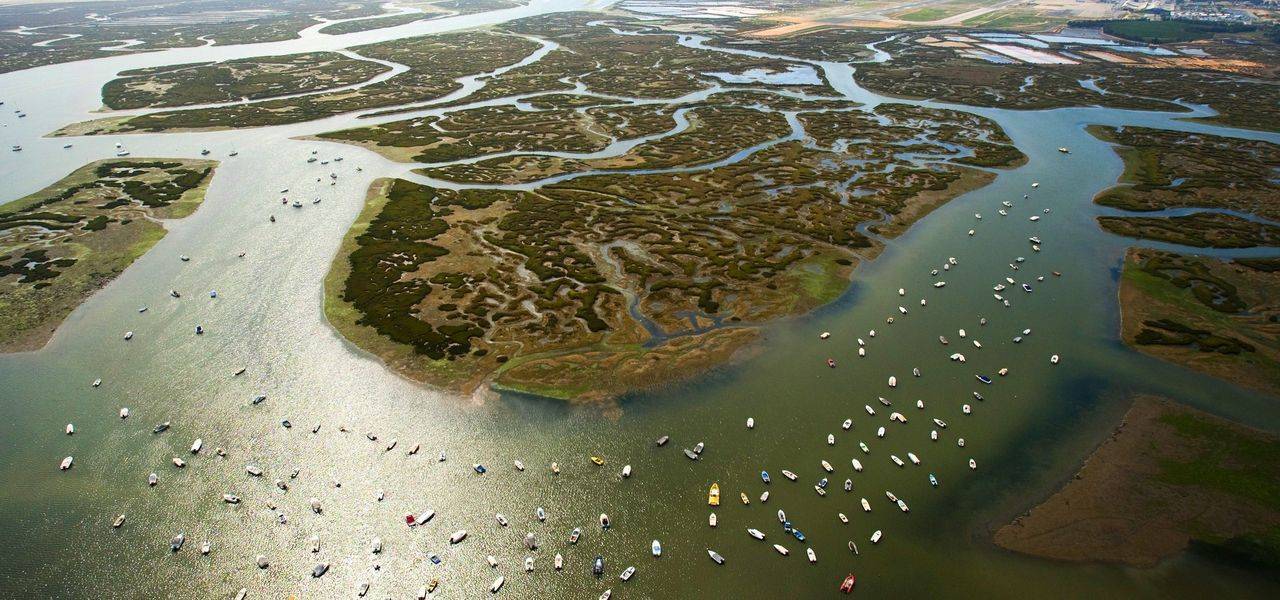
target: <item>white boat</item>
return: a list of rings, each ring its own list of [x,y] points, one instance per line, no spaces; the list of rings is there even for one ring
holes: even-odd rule
[[[246,465],[246,472],[250,475],[256,477],[260,477],[263,473],[262,469],[254,465]]]
[[[537,507],[535,514],[538,520],[545,522],[546,518],[546,514],[545,510],[541,507]]]
[[[709,522],[709,526],[713,528],[717,526],[717,516],[713,511],[709,516],[708,520]]]
[[[716,552],[712,550],[708,549],[707,552],[711,559],[718,564],[723,565],[725,560],[721,555]]]
[[[789,550],[783,546],[779,544],[774,544],[773,547],[780,555],[785,556],[789,556]]]
[[[557,553],[554,558],[554,569],[558,571],[563,569],[563,557],[561,554]]]
[[[622,478],[629,478],[632,473],[632,465],[628,464],[624,466],[624,467],[621,473]]]
[[[812,564],[817,562],[816,552],[812,548],[806,548],[806,552],[809,562]]]
[[[66,426],[65,431],[66,435],[72,435],[75,433],[75,429],[73,424],[69,423]]]
[[[962,413],[967,415],[972,413],[972,408],[970,404],[966,404],[962,405]]]
[[[921,463],[920,459],[912,452],[907,452],[908,458],[914,465],[920,465]]]
[[[820,486],[816,485],[815,484],[814,488],[816,492],[819,496],[825,496],[826,494],[826,490]]]
[[[832,466],[829,462],[825,460],[821,460],[821,465],[824,470],[830,473],[834,470]]]
[[[891,455],[890,457],[893,462],[899,467],[903,467],[905,464],[902,460],[895,455]]]
[[[866,512],[871,512],[871,507],[869,501],[865,497],[861,499],[861,505],[865,513]]]
[[[864,408],[869,415],[874,416],[876,413],[874,409],[869,405],[864,405]]]
[[[117,528],[121,527],[125,521],[125,514],[121,513],[123,514],[118,515],[116,519],[113,522],[112,527]]]
[[[628,581],[634,574],[636,570],[635,566],[630,566],[622,572],[619,576],[622,581]]]
[[[758,540],[764,540],[766,536],[763,532],[753,528],[747,528],[747,531],[750,536]]]
[[[467,537],[468,533],[466,530],[458,530],[453,533],[449,538],[449,544],[457,544],[464,540]]]
[[[958,447],[963,447],[965,446],[965,442],[964,438],[958,438],[957,443]]]
[[[830,332],[825,332],[825,331],[821,333],[819,337],[824,340],[829,338],[831,336]]]
[[[509,521],[505,516],[498,512],[495,516],[497,522],[500,526],[504,527],[508,526]]]
[[[770,495],[769,491],[765,490],[761,495],[760,498],[760,502],[763,503],[767,503],[768,500]]]
[[[153,472],[149,474],[148,479],[148,486],[155,486],[158,482],[158,478],[157,474]]]
[[[1055,354],[1051,356],[1050,360],[1051,364],[1057,364],[1061,361],[1059,355]]]
[[[835,443],[835,439],[833,434],[828,434],[827,439],[828,446],[829,445],[834,445]]]
[[[784,476],[788,479],[792,481],[797,481],[797,474],[785,469],[781,471]]]
[[[119,413],[119,417],[122,419],[126,419],[129,415],[129,409],[126,407],[120,409]]]
[[[787,521],[785,512],[780,508],[777,512],[777,518],[780,523],[785,523]]]
[[[753,429],[755,424],[754,418],[749,417],[746,422],[746,425],[748,429]]]
[[[202,448],[203,444],[203,439],[197,438],[193,443],[189,451],[193,454],[199,453]]]
[[[662,553],[662,548],[658,540],[654,539],[651,544],[651,552],[654,557],[660,557]]]
[[[607,589],[600,595],[599,600],[609,600],[611,597],[611,589]]]
[[[132,339],[134,335],[134,331],[128,331],[124,334],[123,338],[127,341]]]
[[[531,556],[527,556],[524,562],[524,567],[526,572],[532,572],[534,569],[534,558]]]
[[[851,461],[853,467],[856,472],[863,472],[863,467],[861,463],[858,459],[854,458]]]
[[[904,513],[908,513],[909,509],[907,505],[903,500],[899,499],[896,503],[900,509]]]
[[[968,465],[971,470],[976,470],[976,461],[972,458],[968,460]]]
[[[859,446],[862,451],[863,451],[865,455],[870,453],[870,451],[868,447],[865,443],[866,442],[859,442]]]
[[[505,576],[499,576],[493,583],[490,588],[490,593],[497,593],[503,586],[505,582]]]
[[[874,544],[878,544],[881,539],[883,534],[881,530],[877,530],[871,535],[870,541]]]
[[[183,468],[187,465],[184,460],[178,457],[173,457],[172,462],[176,468]]]
[[[838,513],[838,517],[841,522],[847,524],[849,521],[848,517],[843,513]]]
[[[73,464],[73,456],[67,456],[61,461],[60,466],[60,470],[67,470],[71,468]]]
[[[882,426],[877,428],[877,437],[882,438],[884,438],[886,434],[886,429]]]
[[[851,428],[853,423],[852,419],[846,419],[842,424],[842,429],[847,430]]]
[[[888,380],[888,385],[892,388],[896,388],[897,384],[897,381],[896,376],[890,376]]]

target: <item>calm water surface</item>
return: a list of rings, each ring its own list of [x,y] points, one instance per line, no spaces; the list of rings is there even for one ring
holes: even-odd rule
[[[0,98],[29,117],[3,117],[0,145],[22,144],[25,152],[0,156],[0,201],[31,193],[122,144],[136,156],[198,157],[202,147],[223,159],[205,204],[118,279],[72,314],[45,350],[0,358],[0,536],[0,597],[229,597],[245,586],[257,597],[342,597],[367,580],[373,597],[405,597],[438,576],[442,598],[478,597],[499,573],[508,577],[503,596],[592,599],[608,586],[621,598],[832,596],[846,572],[856,572],[861,596],[1052,597],[1275,597],[1280,583],[1189,555],[1149,570],[1047,562],[991,547],[985,533],[1057,486],[1118,420],[1132,391],[1159,393],[1267,430],[1280,431],[1280,410],[1274,401],[1130,352],[1117,341],[1116,279],[1126,241],[1100,232],[1090,199],[1122,172],[1114,153],[1082,130],[1089,123],[1148,125],[1278,141],[1277,136],[1181,122],[1165,114],[1086,108],[1028,112],[964,108],[997,120],[1030,158],[1028,164],[937,210],[857,270],[856,281],[837,302],[805,317],[770,326],[755,356],[701,378],[600,409],[512,395],[486,401],[451,396],[396,377],[329,329],[320,307],[322,278],[373,177],[406,175],[409,167],[349,146],[289,139],[355,124],[351,115],[304,124],[230,132],[40,139],[46,132],[93,115],[99,87],[119,70],[162,64],[325,49],[492,23],[582,4],[538,1],[529,7],[343,36],[307,35],[295,42],[168,51],[48,67],[0,76]],[[871,105],[888,100],[856,86],[850,65],[817,63],[840,94]],[[1032,295],[1009,289],[1010,309],[992,300],[990,287],[1008,274],[1023,282],[1045,274]],[[773,513],[781,507],[808,537],[820,560],[809,566],[799,543],[783,534]],[[707,527],[706,488],[717,480],[725,492],[717,529]],[[538,534],[537,572],[523,573],[524,533]],[[825,499],[812,492],[825,458],[837,468]],[[431,508],[438,514],[426,527],[405,528],[402,515]],[[898,469],[887,457],[917,453],[925,465]],[[1003,368],[1011,375],[984,387],[972,375]],[[761,469],[774,475],[769,503],[759,503]],[[932,416],[951,423],[938,443],[928,441]],[[347,160],[323,166],[303,162],[312,150]],[[607,559],[606,578],[590,577],[590,560],[598,553]],[[281,188],[305,202],[301,210],[276,205]],[[912,506],[907,516],[884,500],[888,488]],[[703,460],[691,463],[679,450],[705,441]],[[317,560],[333,564],[321,580],[306,576]],[[187,548],[172,556],[167,540],[182,531]],[[287,494],[271,484],[300,468]],[[449,547],[449,532],[470,529],[466,543]],[[577,547],[564,544],[575,525],[586,531]],[[602,511],[616,524],[606,533],[594,524]],[[907,414],[906,426],[886,422],[891,409]],[[721,568],[706,559],[706,547],[728,558]],[[628,564],[639,568],[631,583],[616,581]],[[565,554],[565,572],[550,571],[554,553]],[[68,453],[77,459],[69,474],[55,468]],[[776,541],[793,550],[784,560],[767,547]],[[203,437],[206,452],[191,458],[186,448]],[[236,508],[219,502],[223,492],[245,498]],[[984,344],[979,350],[957,336],[959,327]],[[1044,238],[1044,252],[1030,252],[1029,235]],[[747,537],[746,526],[766,532],[767,544]],[[288,525],[278,525],[268,501],[288,515]],[[1016,204],[1007,218],[995,214],[1004,199]],[[857,337],[868,341],[868,357],[856,358]],[[323,500],[322,516],[306,507],[312,495]],[[654,538],[664,545],[661,560],[648,555]],[[261,479],[245,475],[247,463],[267,471]],[[1020,346],[1010,340],[1025,327],[1034,330]],[[123,511],[129,522],[115,531],[109,522]],[[184,471],[168,464],[173,455],[189,459]],[[307,550],[310,535],[322,539],[318,555]],[[378,557],[368,549],[375,536],[386,546]],[[617,477],[624,463],[636,469],[629,481]],[[594,453],[609,461],[598,469],[585,460]],[[490,466],[484,477],[470,472],[474,461]],[[877,528],[886,534],[877,547],[866,540]],[[932,278],[950,256],[959,266]],[[494,523],[495,511],[512,519],[508,529]],[[204,539],[214,543],[208,558],[196,551]],[[258,553],[272,562],[266,571],[253,566]],[[161,421],[172,421],[169,433],[149,433]],[[1007,266],[1018,255],[1028,258],[1017,273]],[[550,513],[545,524],[532,517],[538,505]],[[957,350],[969,358],[964,366],[947,360]],[[652,440],[665,433],[673,443],[656,449]],[[781,477],[782,468],[801,475],[795,484]],[[502,562],[496,571],[483,562],[490,553]],[[553,460],[565,471],[557,478],[546,469]],[[853,456],[867,467],[853,474]]]

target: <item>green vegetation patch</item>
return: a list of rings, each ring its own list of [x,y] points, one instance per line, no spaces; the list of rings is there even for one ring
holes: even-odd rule
[[[1108,20],[1080,20],[1068,22],[1071,27],[1099,28],[1109,35],[1149,44],[1167,44],[1214,38],[1218,34],[1235,34],[1257,31],[1257,26],[1249,24],[1179,19],[1150,20],[1146,19],[1110,19]]]

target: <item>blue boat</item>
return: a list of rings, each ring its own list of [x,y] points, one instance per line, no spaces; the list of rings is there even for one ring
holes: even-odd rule
[[[828,486],[828,480],[827,478],[823,478],[818,482],[818,486],[824,489]]]
[[[791,532],[796,539],[801,542],[805,541],[805,535],[797,529],[793,529]]]
[[[931,486],[936,487],[938,486],[938,482],[934,474],[930,473],[928,477],[930,482]]]
[[[981,382],[985,384],[991,384],[992,380],[988,377],[984,375],[979,374],[974,376]]]
[[[488,470],[481,464],[473,464],[473,469],[479,474],[483,474]]]
[[[441,564],[441,560],[439,556],[432,552],[429,556],[429,560],[434,564]]]
[[[791,521],[787,520],[783,522],[783,527],[785,532],[791,532],[792,530],[792,526]]]
[[[761,471],[761,477],[762,481],[766,484],[769,484],[771,481],[770,477],[767,471]]]

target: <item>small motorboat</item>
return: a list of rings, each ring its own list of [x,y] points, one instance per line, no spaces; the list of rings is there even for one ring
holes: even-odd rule
[[[599,518],[599,521],[601,528],[606,530],[611,527],[611,522],[607,514],[602,513]]]
[[[899,467],[903,467],[905,464],[900,458],[895,455],[891,455],[890,457],[893,462]]]
[[[825,496],[826,492],[824,488],[818,485],[815,485],[814,488],[816,492],[819,496]]]
[[[805,542],[805,535],[797,529],[792,528],[791,533],[797,540],[801,542]]]
[[[555,570],[559,571],[563,569],[563,557],[561,554],[557,553],[554,558],[553,565]]]
[[[419,452],[420,448],[420,444],[415,443],[408,451],[406,454],[410,456],[415,455]],[[314,434],[318,431],[319,425],[312,429]]]
[[[660,557],[662,553],[662,548],[658,540],[654,539],[651,544],[651,554],[655,557]]]
[[[779,544],[773,544],[773,547],[780,555],[785,556],[789,556],[789,550],[783,546]]]
[[[497,513],[495,516],[497,522],[500,526],[504,527],[508,526],[509,522],[507,518],[503,515],[501,513]]]
[[[853,467],[856,472],[862,472],[863,467],[858,459],[855,458],[850,460]]]
[[[603,458],[598,456],[591,456],[590,461],[594,464],[598,466],[602,466],[605,462]]]
[[[755,425],[755,423],[754,418],[750,417],[746,420],[746,425],[748,429],[753,429]]]
[[[636,571],[636,567],[630,566],[622,572],[619,577],[623,581],[627,581],[634,575]]]
[[[466,530],[458,530],[453,533],[449,538],[449,542],[451,545],[455,545],[463,541],[467,537],[468,533]]]
[[[149,474],[148,479],[148,485],[154,487],[158,482],[158,475],[154,472]]]
[[[541,507],[537,507],[535,511],[535,515],[538,520],[545,523],[546,518],[546,514],[545,510]]]
[[[749,505],[750,503],[749,499],[745,492],[740,492],[740,499],[743,505]]]
[[[710,513],[708,518],[709,526],[713,528],[717,526],[717,515],[713,512]]]
[[[908,458],[914,465],[920,465],[921,463],[920,459],[912,452],[907,452]]]
[[[877,530],[871,535],[870,541],[874,544],[878,544],[881,539],[882,539],[883,535],[881,530]]]
[[[968,465],[971,470],[976,470],[976,461],[972,458],[968,460]]]
[[[833,434],[828,434],[827,439],[827,444],[830,445],[835,445],[835,438]]]
[[[785,477],[791,481],[797,481],[797,475],[789,470],[783,469],[782,473]]]
[[[811,548],[807,548],[806,551],[807,556],[810,563],[813,564],[817,562],[816,552]]]
[[[1053,355],[1052,355],[1050,359],[1050,363],[1055,365],[1059,363],[1060,359],[1059,355],[1055,354]]]
[[[852,419],[846,419],[842,424],[842,429],[847,431],[848,430],[852,427],[853,423]]]
[[[193,443],[189,451],[193,454],[198,454],[202,448],[203,444],[203,439],[197,438]]]
[[[183,468],[186,466],[186,462],[182,459],[178,457],[173,457],[172,462],[176,468]]]
[[[60,466],[60,470],[69,470],[73,465],[73,456],[67,456],[61,461]]]
[[[557,463],[556,462],[552,462],[550,468],[553,475],[559,475],[560,473],[560,469]]]
[[[992,380],[988,376],[980,374],[976,374],[975,377],[978,381],[988,385],[992,384]]]
[[[686,447],[683,451],[688,458],[692,460],[698,460],[698,456],[699,455],[688,449]]]
[[[866,442],[859,442],[859,446],[861,450],[865,454],[869,454],[870,452],[869,448],[868,447],[865,443]]]
[[[571,533],[569,540],[569,544],[576,544],[581,536],[581,528],[574,528]]]
[[[896,376],[890,376],[888,380],[888,385],[892,388],[896,388],[897,384],[897,381]]]
[[[621,477],[625,479],[630,477],[632,473],[632,465],[628,464],[624,466],[621,472]]]
[[[933,487],[937,487],[938,486],[938,482],[934,474],[930,473],[928,476],[929,481],[931,486]]]
[[[126,518],[123,513],[116,517],[112,524],[112,528],[117,528],[121,527],[124,523]]]
[[[181,549],[185,542],[185,535],[181,533],[172,538],[170,546],[171,552],[177,552]]]
[[[851,573],[849,573],[841,584],[839,589],[842,593],[849,594],[853,591],[856,581],[855,576]],[[852,547],[852,542],[850,542],[850,543]]]
[[[490,588],[490,592],[495,594],[500,591],[503,586],[505,582],[505,576],[499,576],[493,583]]]
[[[838,513],[838,517],[841,522],[845,524],[847,524],[849,521],[848,517],[843,513]]]
[[[758,540],[764,540],[766,536],[763,532],[753,528],[748,528],[747,531],[750,536]]]
[[[481,464],[477,463],[473,465],[473,470],[478,474],[483,474],[487,472],[487,469]]]
[[[865,513],[866,512],[871,512],[871,507],[869,501],[865,497],[861,499],[861,505]]]
[[[712,550],[708,549],[707,552],[709,556],[716,564],[723,565],[725,560],[721,555],[716,552]]]
[[[771,479],[767,471],[761,471],[760,475],[763,482],[767,484],[771,483]]]
[[[663,446],[669,442],[669,436],[664,435],[656,440],[655,445],[659,447]]]
[[[853,485],[852,480],[847,478],[844,483],[843,487],[844,491],[848,492],[852,491]]]
[[[770,495],[769,491],[765,491],[761,494],[760,498],[760,502],[765,504],[768,500]]]
[[[259,477],[263,475],[263,470],[255,465],[246,465],[246,472],[250,475],[255,477]]]
[[[834,472],[833,466],[829,462],[825,460],[821,460],[821,465],[824,470],[829,473]]]
[[[787,520],[785,512],[780,508],[777,512],[777,518],[780,523],[785,523]]]
[[[827,366],[831,368],[835,368],[836,367],[836,363],[834,359],[833,358],[829,358],[827,359],[826,360]]]
[[[534,569],[534,558],[531,556],[527,556],[524,562],[524,567],[526,572],[532,572]]]
[[[604,560],[601,555],[597,555],[594,560],[592,564],[592,573],[598,578],[602,576],[604,568]]]
[[[911,511],[907,505],[903,500],[899,499],[896,503],[897,505],[903,513],[908,513]]]

